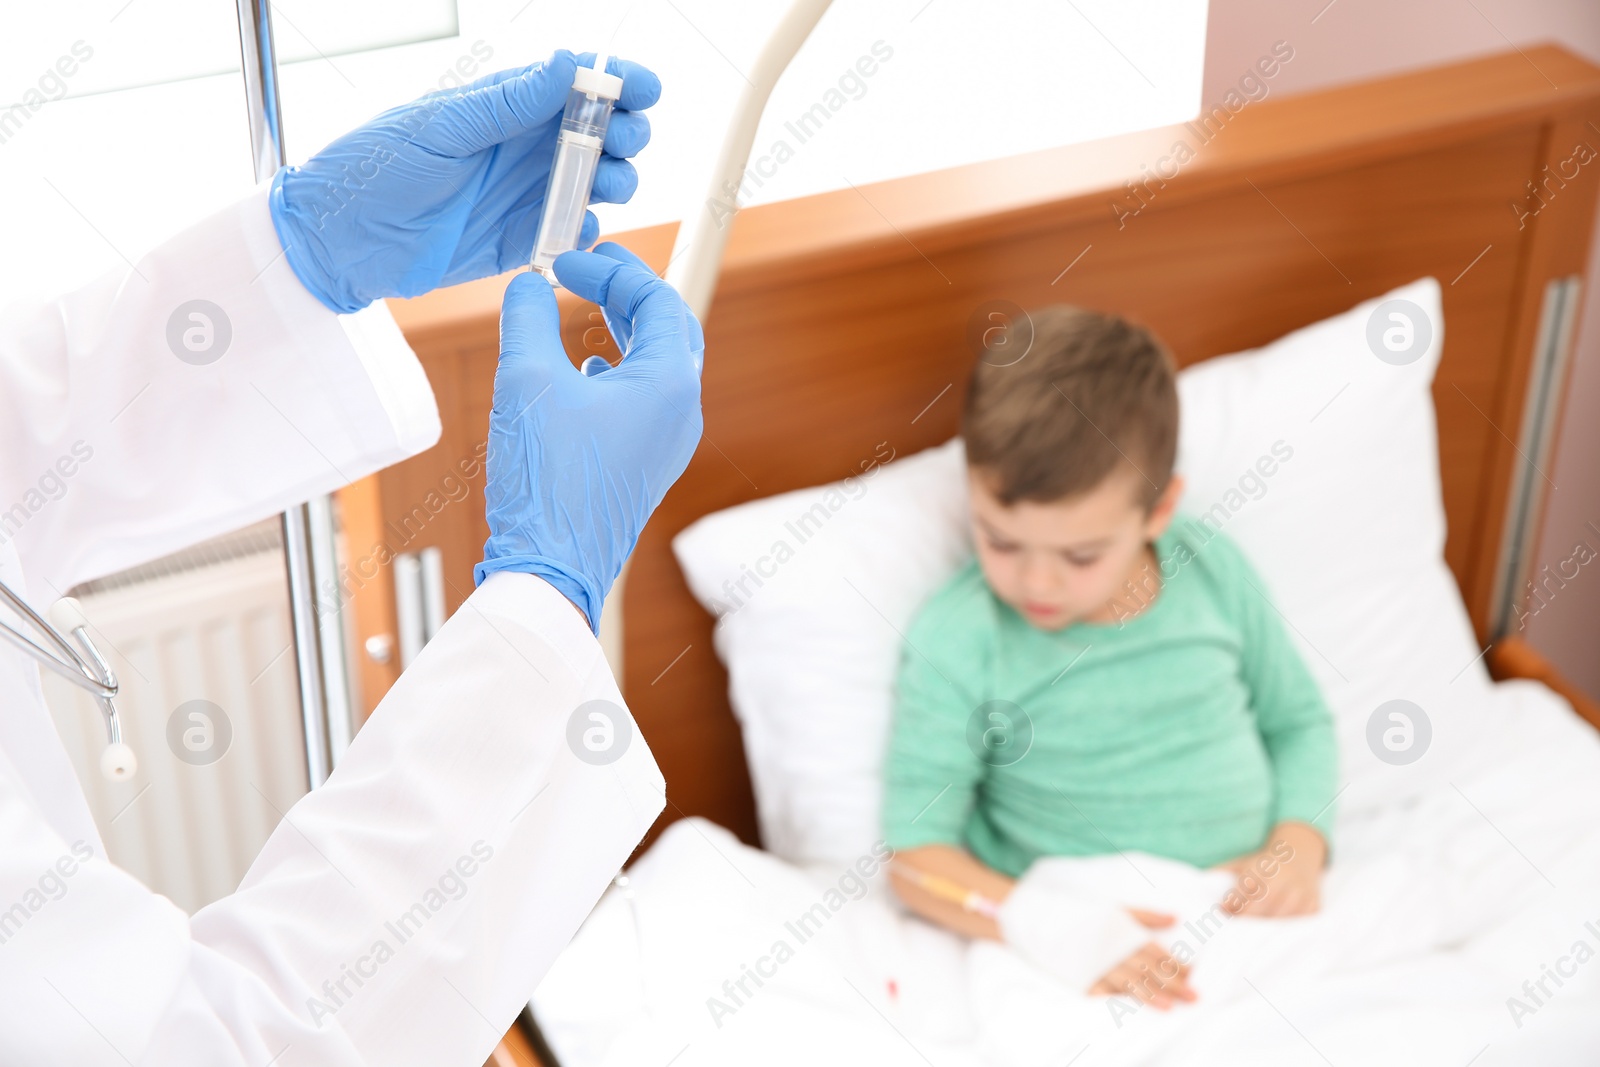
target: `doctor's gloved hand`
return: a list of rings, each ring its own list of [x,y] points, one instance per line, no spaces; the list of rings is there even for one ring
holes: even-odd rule
[[[591,252],[566,252],[555,260],[554,270],[565,288],[601,306],[609,330],[625,356],[614,368],[596,356],[575,370],[562,347],[555,293],[544,277],[528,271],[513,278],[505,293],[501,325],[501,352],[495,380],[488,442],[486,500],[490,536],[473,576],[477,584],[499,569],[540,575],[577,606],[597,634],[603,600],[651,513],[690,461],[701,435],[700,376],[704,345],[702,328],[676,291],[629,251],[608,241]]]
[[[273,180],[269,200],[272,220],[294,273],[323,304],[340,313],[355,312],[381,297],[418,295],[439,287],[482,278],[528,264],[536,237],[563,109],[579,63],[592,64],[594,58],[560,50],[541,63],[493,74],[462,88],[437,91],[384,113],[325,147],[302,166],[281,168]],[[637,174],[629,161],[650,139],[649,121],[640,112],[660,99],[660,79],[641,65],[612,58],[606,68],[624,79],[621,96],[607,130],[593,188],[593,202],[625,203],[637,188]],[[598,223],[591,212],[585,219],[579,245],[585,247],[598,237]]]

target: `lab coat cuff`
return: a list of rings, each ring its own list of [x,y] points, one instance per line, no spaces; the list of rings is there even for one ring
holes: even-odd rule
[[[268,206],[274,180],[268,178],[241,204],[240,223],[256,277],[272,305],[287,320],[296,321],[316,315],[329,316],[338,324],[388,415],[397,445],[408,455],[414,455],[436,444],[443,430],[429,380],[383,300],[351,314],[335,314],[305,286],[290,264]]]
[[[598,637],[600,612],[603,604],[603,595],[589,579],[566,565],[544,556],[530,555],[516,555],[483,560],[474,567],[474,584],[482,584],[490,574],[506,571],[520,572],[537,576],[552,586],[576,607],[588,621],[592,632]]]
[[[468,599],[469,604],[490,614],[511,618],[542,639],[561,656],[576,676],[585,677],[593,667],[600,648],[595,635],[568,597],[542,576],[522,571],[498,570],[486,575]]]

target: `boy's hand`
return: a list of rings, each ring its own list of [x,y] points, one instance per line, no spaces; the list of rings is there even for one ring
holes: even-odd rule
[[[1224,906],[1231,914],[1261,917],[1286,917],[1312,914],[1320,910],[1320,881],[1327,854],[1327,844],[1319,831],[1309,824],[1298,822],[1285,822],[1278,825],[1262,849],[1220,865],[1220,869],[1230,870],[1237,875],[1236,888],[1224,898]]]
[[[1139,949],[1100,978],[1089,990],[1089,995],[1130,995],[1163,1011],[1169,1010],[1176,1001],[1193,1002],[1198,997],[1189,985],[1189,967],[1181,963],[1159,944],[1152,942]]]

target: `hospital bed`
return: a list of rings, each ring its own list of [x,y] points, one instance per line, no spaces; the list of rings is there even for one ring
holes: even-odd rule
[[[668,809],[628,876],[602,903],[534,999],[533,1014],[562,1064],[792,1062],[1165,1064],[1212,1062],[1562,1062],[1565,1049],[1600,1048],[1594,974],[1569,959],[1578,940],[1600,949],[1600,712],[1519,638],[1579,291],[1595,206],[1600,70],[1553,46],[1207,114],[1195,123],[748,209],[736,220],[707,327],[706,442],[643,534],[623,588],[623,690],[668,780]],[[826,935],[780,967],[760,954],[837,884],[861,845],[865,754],[857,745],[838,768],[819,750],[800,771],[784,764],[786,735],[771,709],[795,694],[763,690],[760,643],[814,637],[825,602],[754,585],[714,634],[706,581],[756,564],[750,538],[783,513],[729,510],[873,471],[864,494],[829,512],[848,542],[795,559],[789,582],[825,560],[892,568],[864,551],[874,522],[958,528],[944,512],[953,454],[934,451],[954,435],[975,324],[1051,301],[1073,302],[1137,317],[1167,341],[1186,373],[1184,419],[1230,447],[1212,455],[1191,435],[1179,460],[1212,463],[1198,510],[1227,495],[1229,463],[1253,458],[1236,426],[1301,380],[1288,367],[1320,336],[1351,331],[1396,293],[1437,315],[1443,350],[1424,358],[1423,403],[1362,422],[1356,397],[1385,393],[1363,362],[1341,404],[1337,360],[1303,364],[1328,401],[1304,412],[1308,480],[1282,480],[1228,513],[1228,527],[1257,561],[1339,716],[1348,776],[1328,899],[1349,937],[1330,939],[1325,926],[1283,935],[1284,951],[1234,962],[1235,989],[1171,1019],[1112,1019],[1104,1002],[1074,1002],[1022,972],[993,945],[971,949],[897,914],[879,886],[837,910]],[[438,392],[445,429],[441,445],[346,494],[347,528],[372,534],[410,514],[486,433],[499,289],[491,282],[394,305]],[[1415,555],[1394,566],[1378,547],[1356,579],[1419,612],[1394,619],[1381,597],[1352,619],[1323,606],[1317,576],[1350,578],[1329,562],[1409,506],[1419,518],[1385,532]],[[485,533],[476,497],[431,516],[411,545],[441,552],[449,608],[464,598]],[[1361,732],[1380,695],[1430,707],[1434,748],[1409,766],[1378,760]],[[1395,499],[1314,559],[1282,547],[1301,506],[1334,525],[1369,492]],[[1382,440],[1413,481],[1388,482],[1384,462],[1337,470],[1328,427],[1342,427],[1351,449]],[[393,632],[392,595],[375,582],[355,595],[363,637]],[[607,354],[584,307],[566,306],[568,350]],[[655,265],[667,262],[672,226],[622,236]],[[760,965],[779,975],[736,1002],[721,985]],[[908,610],[863,599],[888,627]],[[1225,359],[1294,336],[1253,363]],[[815,706],[853,700],[847,679]],[[1444,584],[1413,589],[1405,574],[1434,575]],[[793,806],[822,795],[826,818]],[[1339,495],[1306,503],[1311,486]],[[959,548],[919,540],[934,556]],[[1345,962],[1304,969],[1306,957]]]

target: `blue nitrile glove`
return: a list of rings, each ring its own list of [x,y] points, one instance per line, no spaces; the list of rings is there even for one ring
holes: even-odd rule
[[[597,634],[604,598],[653,510],[687,465],[701,436],[700,377],[704,345],[702,329],[677,292],[628,250],[607,241],[591,252],[566,252],[553,262],[562,285],[601,306],[609,331],[625,356],[614,368],[596,355],[575,370],[562,347],[555,293],[543,276],[530,272],[514,276],[505,294],[501,324],[501,352],[495,377],[487,456],[486,506],[490,532],[483,561],[474,568],[475,584],[498,570],[522,571],[542,577],[582,610]]]
[[[438,91],[386,112],[327,146],[302,166],[279,169],[269,197],[271,215],[289,264],[308,289],[332,310],[349,314],[382,297],[416,295],[441,287],[501,273],[528,264],[537,234],[562,112],[579,63],[592,64],[594,58],[560,50],[542,63],[493,74],[460,89]],[[637,174],[626,158],[639,152],[649,140],[649,120],[634,111],[652,106],[660,96],[660,79],[640,65],[611,58],[606,69],[624,78],[620,100],[609,124],[593,188],[592,201],[619,203],[629,200],[637,187]],[[579,242],[584,247],[598,237],[598,221],[588,212]]]

